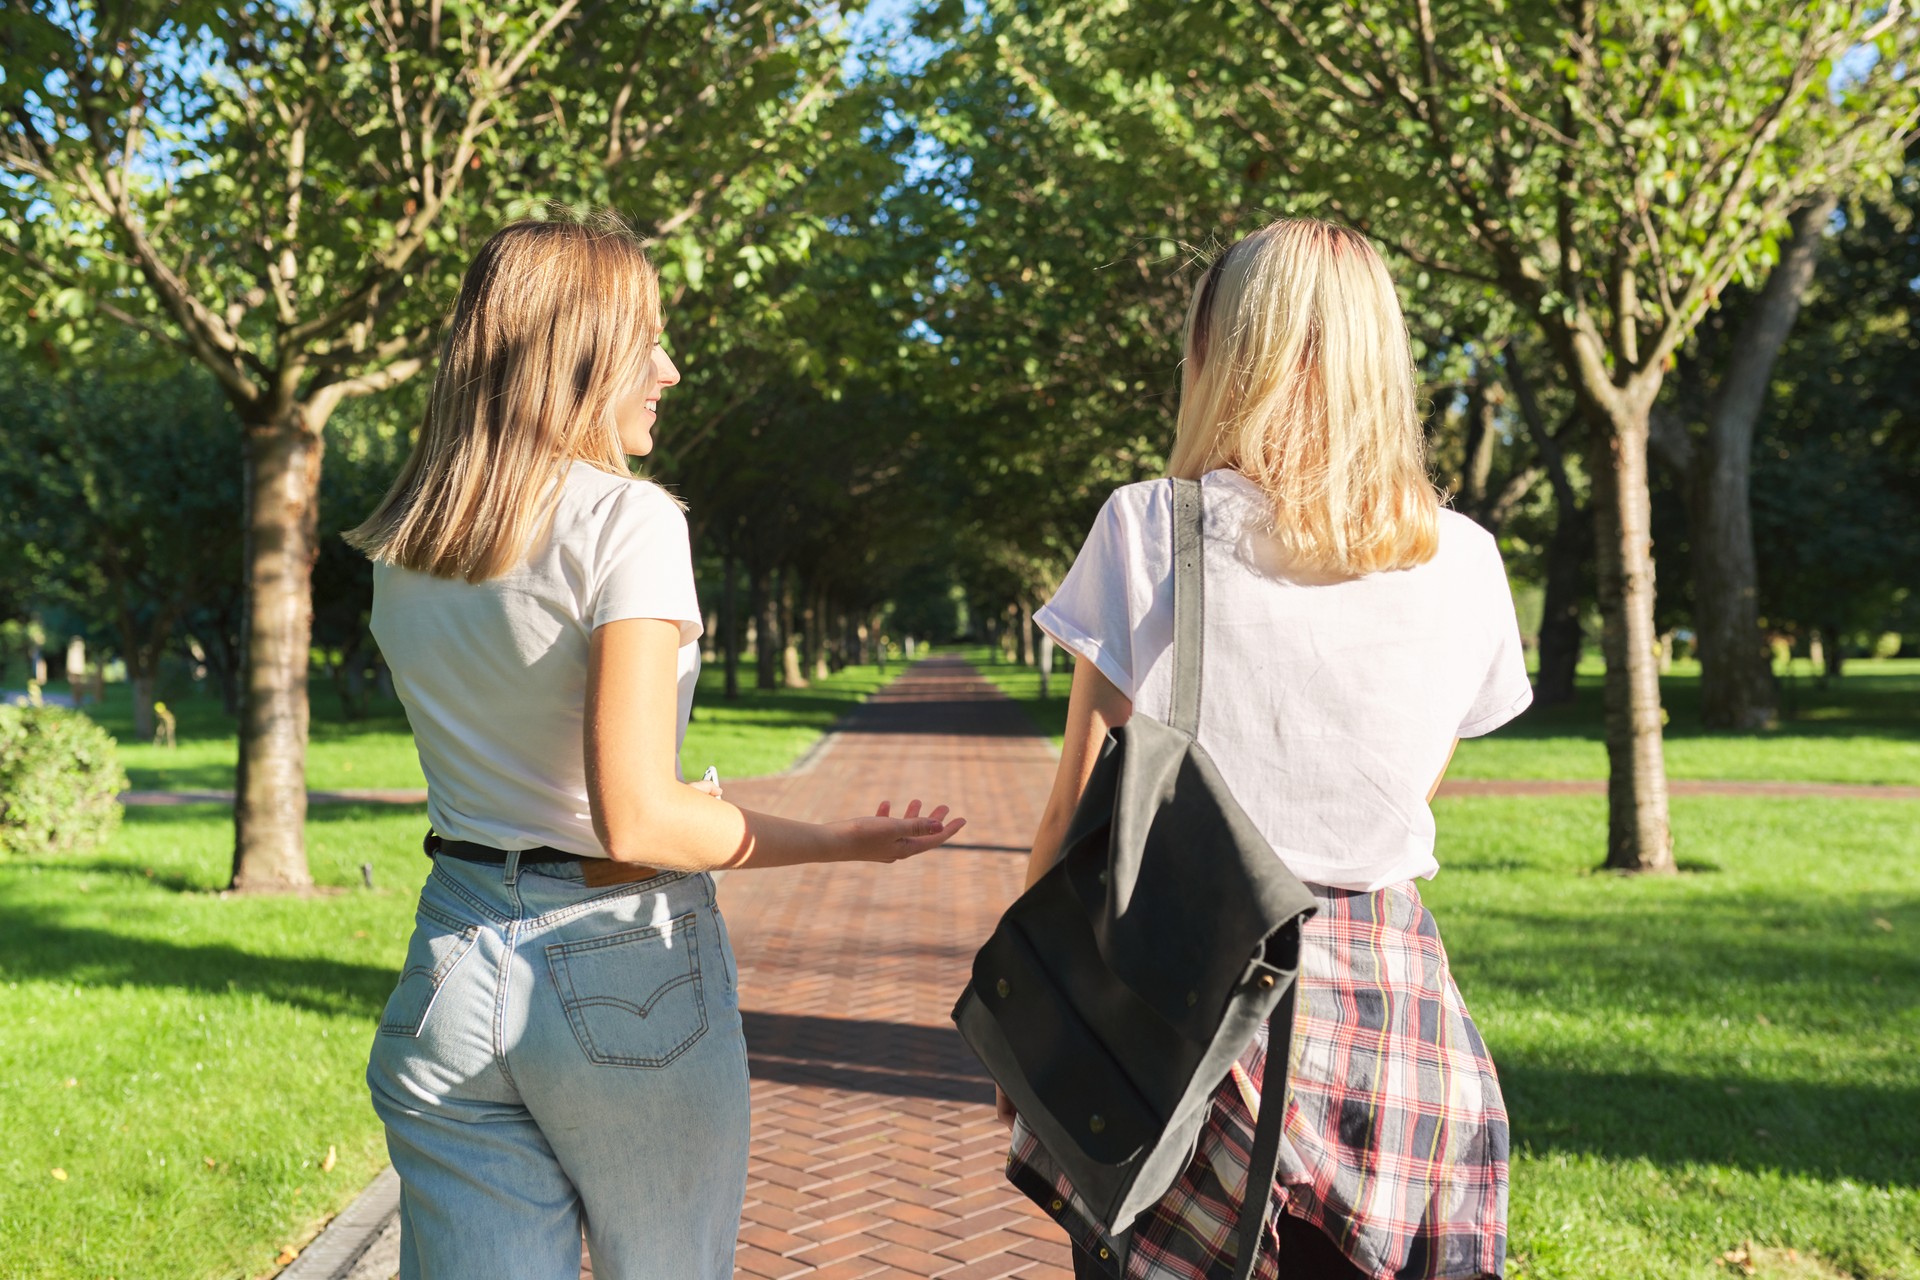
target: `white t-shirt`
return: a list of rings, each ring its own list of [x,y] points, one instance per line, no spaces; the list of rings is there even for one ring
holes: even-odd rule
[[[567,471],[549,535],[512,571],[477,584],[376,564],[371,628],[405,707],[428,784],[430,821],[439,835],[502,849],[548,846],[587,856],[606,856],[591,824],[585,779],[583,733],[589,636],[599,625],[626,618],[653,618],[679,622],[678,683],[679,736],[683,741],[698,673],[701,626],[685,515],[658,486],[576,462]]]
[[[1436,872],[1434,822],[1426,797],[1456,738],[1483,735],[1517,715],[1532,701],[1513,604],[1496,544],[1488,533],[1458,512],[1440,512],[1438,552],[1422,566],[1337,581],[1290,578],[1265,527],[1269,501],[1258,487],[1237,472],[1217,469],[1203,477],[1205,641],[1199,738],[1242,807],[1295,875],[1307,882],[1363,891]],[[1164,721],[1170,714],[1172,687],[1171,483],[1163,480],[1125,486],[1111,495],[1064,583],[1034,619],[1065,648],[1093,662],[1145,714]]]

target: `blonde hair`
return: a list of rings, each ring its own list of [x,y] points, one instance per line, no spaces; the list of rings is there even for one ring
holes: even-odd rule
[[[503,227],[486,242],[466,272],[440,352],[428,409],[402,471],[374,514],[344,537],[373,560],[435,575],[477,582],[500,575],[515,565],[550,523],[564,469],[576,459],[621,476],[630,474],[608,406],[646,372],[661,329],[658,277],[636,236],[614,216],[600,213],[588,222],[522,220]]]
[[[1350,576],[1413,566],[1431,558],[1437,549],[1439,495],[1427,477],[1409,339],[1392,282],[1370,242],[1354,230],[1313,219],[1282,219],[1241,240],[1214,262],[1195,292],[1188,314],[1181,400],[1169,474],[1192,479],[1220,466],[1238,470],[1272,500],[1272,529],[1285,561],[1310,572]]]

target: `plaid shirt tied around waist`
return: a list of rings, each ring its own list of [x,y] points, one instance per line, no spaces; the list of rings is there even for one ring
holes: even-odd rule
[[[1435,922],[1410,881],[1367,893],[1311,886],[1321,909],[1304,927],[1288,1102],[1275,1203],[1326,1232],[1358,1269],[1379,1280],[1464,1280],[1504,1274],[1508,1201],[1509,1124],[1493,1064],[1453,980]],[[1135,1222],[1124,1251],[1107,1238],[1024,1124],[1015,1124],[1008,1178],[1055,1219],[1080,1249],[1107,1262],[1117,1280],[1212,1280],[1232,1274],[1237,1211],[1244,1194],[1266,1050],[1265,1028],[1217,1091],[1191,1163],[1166,1195]],[[1272,1223],[1254,1276],[1275,1280],[1283,1274]]]

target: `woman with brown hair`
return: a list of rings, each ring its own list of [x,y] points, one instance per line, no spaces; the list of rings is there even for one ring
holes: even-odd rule
[[[1080,1276],[1197,1279],[1230,1275],[1255,1121],[1262,1105],[1286,1106],[1277,1205],[1255,1276],[1446,1280],[1502,1275],[1506,1243],[1508,1124],[1494,1069],[1451,976],[1436,926],[1414,883],[1437,872],[1430,801],[1459,738],[1487,733],[1523,711],[1531,697],[1505,572],[1491,536],[1443,506],[1425,471],[1409,339],[1386,267],[1364,236],[1322,221],[1280,220],[1236,244],[1208,270],[1190,306],[1172,475],[1202,482],[1206,635],[1199,739],[1242,808],[1319,904],[1303,931],[1288,1098],[1263,1099],[1264,1034],[1219,1087],[1193,1159],[1177,1184],[1118,1241],[1105,1235],[1002,1096],[1001,1115],[1016,1126],[1009,1176],[1067,1229]],[[1028,866],[1029,885],[1052,866],[1106,735],[1138,710],[1165,720],[1172,695],[1172,486],[1165,480],[1125,486],[1111,496],[1061,588],[1034,620],[1077,657],[1062,758]]]
[[[379,509],[347,538],[376,562],[372,628],[405,706],[427,780],[432,861],[402,973],[378,1027],[367,1077],[400,1180],[403,1280],[578,1280],[582,1232],[601,1280],[729,1280],[744,1189],[748,1132],[747,1071],[731,954],[709,871],[835,861],[894,861],[941,845],[961,828],[942,808],[814,825],[747,811],[722,800],[717,785],[682,782],[678,758],[698,674],[701,622],[683,510],[663,488],[630,475],[626,459],[650,452],[660,399],[680,378],[664,349],[657,278],[638,241],[616,222],[516,222],[490,238],[466,273],[441,350],[430,406],[407,464]]]

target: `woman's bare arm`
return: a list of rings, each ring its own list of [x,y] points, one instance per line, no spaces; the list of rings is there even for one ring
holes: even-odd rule
[[[939,846],[960,830],[965,819],[948,820],[945,805],[921,818],[917,799],[900,819],[889,816],[889,804],[881,802],[876,815],[827,824],[806,823],[745,810],[679,781],[676,762],[678,624],[665,620],[631,619],[604,624],[592,633],[588,667],[584,743],[587,786],[594,829],[612,859],[677,870],[764,867],[835,861],[892,862]]]
[[[1058,860],[1070,821],[1077,808],[1109,731],[1127,721],[1131,717],[1132,703],[1092,661],[1080,660],[1075,663],[1062,752],[1051,791],[1033,842],[1024,883],[1030,887]]]

